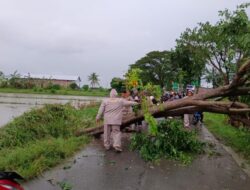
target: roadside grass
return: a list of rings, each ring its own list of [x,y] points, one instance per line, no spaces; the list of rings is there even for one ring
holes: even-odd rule
[[[32,89],[24,89],[6,88],[0,88],[0,92],[5,93],[17,93],[34,94],[41,94],[58,95],[66,95],[83,96],[91,96],[104,97],[108,95],[108,91],[107,90],[103,90],[97,89],[89,90],[85,91],[81,89],[80,90],[64,89],[54,90],[56,89],[41,89],[43,88],[36,89],[38,88]]]
[[[228,117],[228,116],[220,114],[210,113],[205,113],[204,117],[204,121],[206,126],[209,130],[211,132],[216,136],[216,138],[223,142],[224,144],[229,146],[233,148],[235,151],[241,155],[250,163],[250,130],[243,128],[236,128],[227,123]]]
[[[0,161],[0,166],[1,170],[10,171],[16,171],[20,174],[26,179],[32,178],[37,176],[47,169],[49,169],[59,163],[66,158],[72,155],[90,141],[88,137],[71,137],[66,139],[62,138],[54,138],[35,141],[20,147],[19,146],[11,149],[4,149],[0,151],[3,156]]]
[[[85,136],[77,137],[74,135],[77,130],[81,128],[93,127],[95,124],[95,117],[98,107],[96,106],[88,107],[77,110],[69,105],[46,105],[45,107],[25,113],[21,116],[15,119],[10,123],[0,129],[0,171],[15,171],[22,175],[26,180],[37,176],[43,172],[59,163],[66,158],[74,154],[78,150],[84,147],[89,142],[90,138]]]

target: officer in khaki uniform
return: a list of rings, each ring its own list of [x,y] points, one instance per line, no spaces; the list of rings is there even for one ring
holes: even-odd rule
[[[113,147],[114,147],[116,151],[120,152],[122,151],[121,144],[121,134],[120,127],[122,123],[122,120],[124,107],[128,107],[130,106],[137,105],[138,103],[126,100],[122,98],[119,98],[118,95],[117,91],[113,88],[110,93],[110,98],[105,99],[102,103],[97,114],[96,119],[97,123],[101,118],[103,114],[104,120],[104,147],[108,150],[110,149],[111,145],[111,137],[113,141]]]

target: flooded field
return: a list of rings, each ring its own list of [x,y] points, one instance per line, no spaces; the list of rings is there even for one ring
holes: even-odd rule
[[[10,121],[15,117],[22,115],[25,112],[29,110],[34,106],[22,104],[16,104],[0,103],[0,127],[6,124]]]
[[[100,97],[93,97],[73,96],[51,95],[41,95],[23,94],[1,93],[0,94],[0,127],[6,124],[14,118],[31,109],[36,107],[40,107],[46,104],[63,104],[70,103],[75,106],[77,106],[83,104],[87,104],[91,102],[97,102],[102,100],[104,98]]]

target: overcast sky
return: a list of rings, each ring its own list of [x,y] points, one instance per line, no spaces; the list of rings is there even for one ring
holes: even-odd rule
[[[87,83],[87,77],[90,73],[95,72],[100,76],[102,86],[109,86],[110,80],[114,77],[122,77],[130,65],[150,51],[155,50],[167,50],[175,47],[175,39],[188,27],[192,28],[199,22],[209,21],[213,23],[218,21],[218,10],[223,10],[226,8],[235,9],[237,5],[247,1],[235,0],[38,0],[0,0],[0,70],[7,74],[13,73],[16,69],[20,73],[49,74],[80,75],[84,83]]]

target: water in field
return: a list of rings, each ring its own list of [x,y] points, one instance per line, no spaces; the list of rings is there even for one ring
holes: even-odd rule
[[[40,107],[44,105],[45,104],[63,104],[70,103],[75,106],[92,102],[100,101],[104,98],[98,97],[93,97],[73,96],[51,95],[40,95],[24,94],[2,93],[0,93],[0,127],[4,125],[10,121],[14,118],[33,108]]]
[[[22,114],[26,111],[30,110],[33,106],[29,105],[15,104],[10,104],[0,103],[0,127],[6,124],[13,119],[13,118],[18,116]]]

